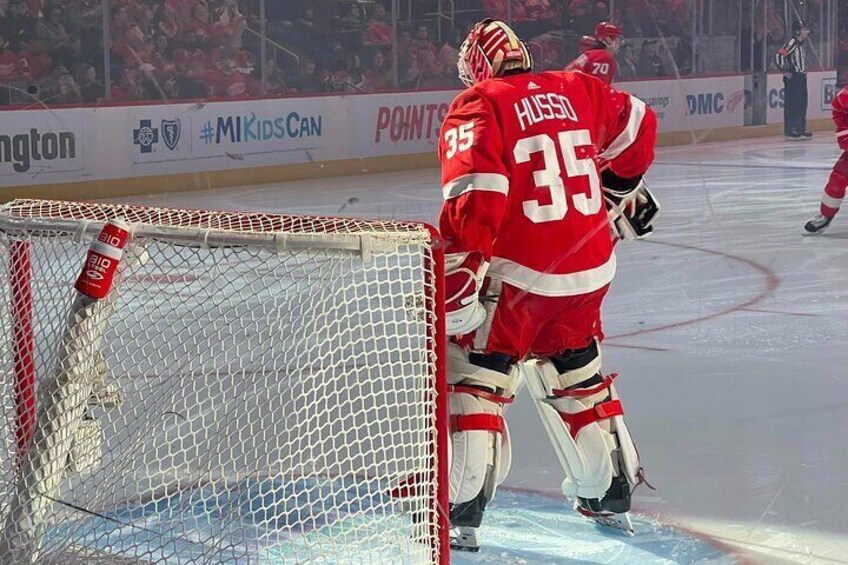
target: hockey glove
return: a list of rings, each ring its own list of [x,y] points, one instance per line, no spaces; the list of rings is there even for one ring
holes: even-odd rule
[[[660,210],[660,206],[641,177],[630,179],[624,179],[616,175],[608,169],[602,172],[603,191],[612,230],[616,238],[630,240],[643,239],[653,231],[652,225]]]
[[[447,255],[445,263],[446,276],[446,335],[453,336],[467,334],[482,325],[486,317],[486,311],[480,300],[479,295],[485,273],[488,267],[488,263],[484,261],[479,253],[456,253]]]

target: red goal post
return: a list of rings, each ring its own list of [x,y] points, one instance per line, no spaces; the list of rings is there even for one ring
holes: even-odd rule
[[[443,250],[437,232],[424,223],[191,210],[19,199],[0,207],[4,344],[0,352],[3,370],[0,440],[8,456],[0,464],[0,563],[174,563],[299,562],[306,556],[319,562],[390,562],[449,563]],[[126,223],[130,235],[111,290],[101,299],[75,291],[74,283],[98,235],[108,222]]]

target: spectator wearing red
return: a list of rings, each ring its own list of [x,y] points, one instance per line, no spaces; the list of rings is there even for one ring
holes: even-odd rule
[[[219,30],[211,20],[211,18],[208,7],[205,3],[196,3],[191,10],[191,16],[182,27],[184,33],[192,37],[193,46],[204,48],[214,47],[219,39]]]
[[[34,51],[27,49],[17,52],[18,58],[18,67],[24,78],[28,77],[33,81],[38,81],[44,78],[50,73],[52,66],[52,60],[46,53]]]
[[[526,22],[533,21],[537,22],[550,21],[556,21],[558,17],[557,11],[550,0],[522,0],[514,3],[513,8],[513,19],[517,22]]]
[[[6,85],[15,81],[20,78],[20,70],[18,66],[19,56],[11,50],[9,40],[0,31],[0,84]]]
[[[438,57],[438,49],[435,43],[430,39],[429,30],[427,26],[422,24],[417,27],[415,37],[411,42],[409,48],[409,55],[411,59],[415,59],[420,68],[422,75],[422,79],[431,79],[444,75],[444,69]]]
[[[204,51],[200,50],[195,50],[189,54],[188,61],[188,67],[187,74],[190,76],[205,76],[208,71],[211,67],[208,57]]]
[[[365,70],[363,74],[363,81],[359,84],[359,88],[363,91],[368,92],[377,92],[390,89],[392,83],[391,78],[391,69],[387,62],[385,54],[380,50],[375,50],[372,55],[371,63]]]
[[[173,39],[177,38],[181,30],[180,19],[177,11],[171,4],[165,3],[161,12],[161,16],[159,20],[156,24],[158,31],[168,38]]]
[[[237,0],[223,0],[223,4],[217,11],[214,20],[216,26],[221,34],[235,36],[236,44],[239,48],[242,44],[241,39],[243,33],[247,26],[247,21],[244,15],[240,12]]]
[[[205,54],[202,50],[196,50],[178,49],[174,51],[174,60],[177,73],[183,75],[189,75],[193,73],[198,73],[205,75],[207,69],[207,58]]]
[[[114,81],[110,89],[112,101],[130,101],[142,99],[142,91],[137,71],[125,71],[120,77],[116,83]]]
[[[180,26],[187,24],[192,18],[192,14],[195,6],[201,4],[205,6],[208,11],[208,3],[204,0],[165,0],[165,9],[174,12],[177,16]]]
[[[381,3],[375,3],[366,26],[368,43],[372,45],[388,46],[392,44],[393,36],[393,27],[386,9]]]
[[[138,69],[140,65],[147,63],[152,63],[153,57],[153,47],[146,40],[144,33],[138,25],[132,24],[121,38],[117,38],[113,45],[113,53],[117,55],[128,69]]]
[[[236,61],[229,57],[225,57],[216,68],[207,72],[206,81],[213,97],[224,98],[241,98],[247,96],[249,93],[250,76],[237,67]]]

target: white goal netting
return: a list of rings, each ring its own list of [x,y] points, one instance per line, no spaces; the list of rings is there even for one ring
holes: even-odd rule
[[[446,550],[441,541],[444,513],[439,504],[437,431],[443,414],[436,306],[438,259],[428,227],[412,223],[172,210],[40,201],[16,201],[0,207],[0,454],[0,563],[247,564],[438,563]],[[107,219],[128,221],[134,229],[111,293],[104,300],[81,303],[74,287],[90,245]],[[391,492],[403,484],[403,499]]]

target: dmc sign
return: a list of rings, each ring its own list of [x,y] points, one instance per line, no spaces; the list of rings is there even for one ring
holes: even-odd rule
[[[731,94],[727,99],[723,92],[692,94],[686,96],[688,115],[706,115],[721,114],[725,112],[731,113],[736,110],[745,97],[745,92],[741,90]]]

